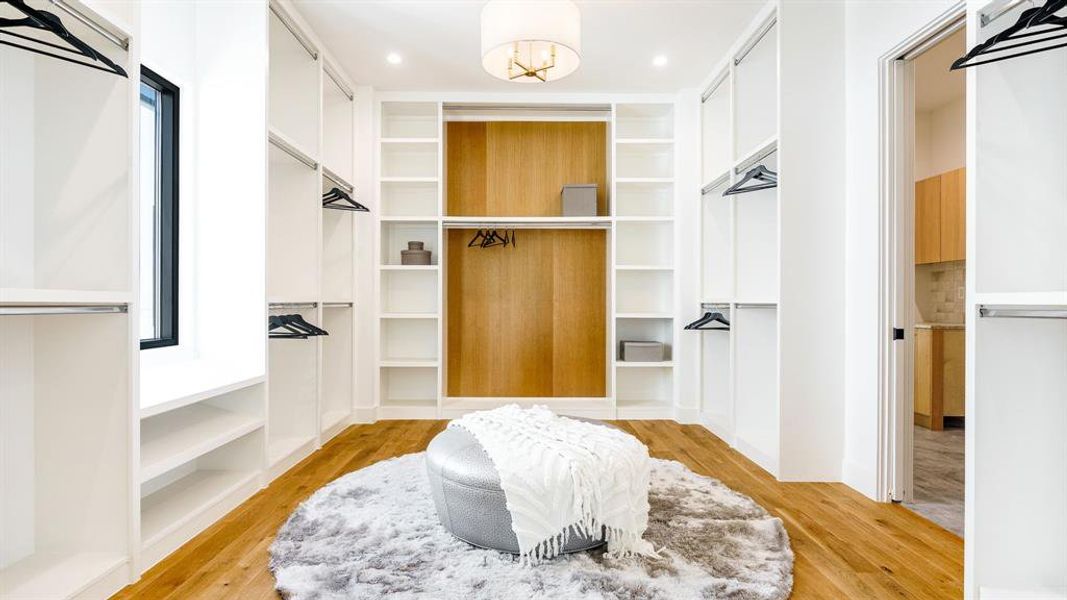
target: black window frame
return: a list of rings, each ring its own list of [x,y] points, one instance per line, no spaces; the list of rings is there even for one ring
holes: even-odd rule
[[[178,294],[179,274],[179,133],[180,91],[178,87],[149,68],[141,66],[141,82],[159,92],[160,131],[159,140],[160,157],[159,180],[159,260],[157,268],[158,284],[158,313],[159,337],[140,339],[141,350],[173,346],[179,344],[179,298]]]

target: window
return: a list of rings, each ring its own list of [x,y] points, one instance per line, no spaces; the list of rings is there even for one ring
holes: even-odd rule
[[[140,325],[142,349],[178,345],[178,131],[179,89],[149,69],[142,67],[141,76],[139,116],[140,120]]]

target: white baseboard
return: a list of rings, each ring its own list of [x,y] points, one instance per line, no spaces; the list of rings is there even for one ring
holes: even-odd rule
[[[879,501],[877,487],[877,477],[875,471],[855,461],[845,460],[842,466],[842,482],[862,494],[875,501]]]
[[[701,422],[699,408],[679,407],[675,409],[675,420],[680,423],[685,424],[700,424]]]
[[[373,407],[356,407],[353,412],[351,422],[357,424],[369,424],[374,423],[377,419],[377,409]]]

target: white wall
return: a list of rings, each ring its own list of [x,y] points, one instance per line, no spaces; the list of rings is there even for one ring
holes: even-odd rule
[[[915,147],[914,176],[917,181],[949,171],[964,167],[966,162],[965,149],[966,138],[965,125],[966,105],[963,95],[958,99],[928,111],[915,114]]]
[[[871,498],[876,496],[879,428],[878,380],[879,308],[879,105],[880,101],[878,59],[910,35],[938,17],[955,3],[951,0],[929,0],[925,2],[897,2],[885,0],[845,3],[846,34],[845,39],[846,99],[846,194],[845,385],[845,447],[843,481]]]

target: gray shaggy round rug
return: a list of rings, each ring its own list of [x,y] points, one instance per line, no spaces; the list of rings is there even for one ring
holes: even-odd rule
[[[652,459],[649,526],[644,537],[665,550],[663,559],[630,558],[611,560],[600,550],[567,555],[530,567],[521,565],[511,554],[477,548],[454,537],[440,525],[431,496],[423,452],[380,462],[346,475],[325,486],[297,508],[279,532],[271,548],[270,566],[279,592],[289,600],[376,599],[472,600],[581,599],[673,600],[727,598],[738,600],[786,599],[792,587],[793,555],[784,525],[748,497],[734,491],[714,479],[697,475],[675,461]]]

